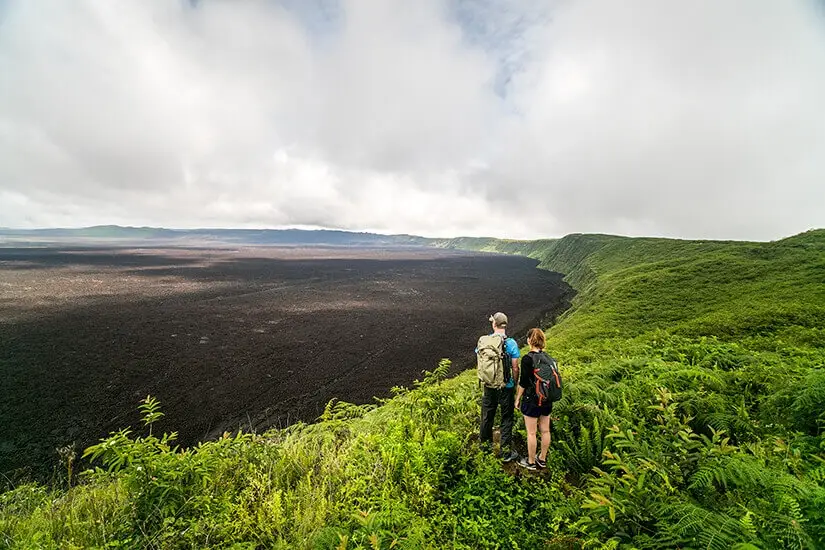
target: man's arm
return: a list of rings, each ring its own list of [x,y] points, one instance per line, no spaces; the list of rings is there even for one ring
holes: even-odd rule
[[[522,389],[519,385],[518,382],[520,378],[520,373],[519,362],[518,358],[512,358],[511,361],[512,375],[516,385],[521,393]]]
[[[520,351],[516,342],[512,338],[508,338],[505,345],[508,356],[511,358],[511,372],[516,385],[518,385],[520,371],[519,366]]]

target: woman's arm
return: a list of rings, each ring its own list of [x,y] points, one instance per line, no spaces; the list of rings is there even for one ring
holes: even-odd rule
[[[521,358],[521,366],[519,379],[519,383],[517,385],[517,390],[515,402],[516,409],[518,408],[525,389],[530,383],[529,377],[532,373],[532,356],[526,355]]]
[[[519,385],[517,388],[517,392],[515,400],[515,408],[519,408],[520,402],[521,399],[524,391],[524,388]]]

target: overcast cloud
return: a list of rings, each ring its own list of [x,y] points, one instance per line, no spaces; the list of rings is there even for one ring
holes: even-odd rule
[[[0,0],[0,227],[82,226],[109,223],[174,227],[321,227],[441,236],[480,235],[521,238],[551,237],[577,231],[701,238],[774,239],[825,224],[825,19],[821,3],[810,0],[440,0],[139,0]]]

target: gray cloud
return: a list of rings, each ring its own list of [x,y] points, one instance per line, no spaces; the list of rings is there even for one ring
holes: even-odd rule
[[[825,87],[825,24],[814,3],[730,0],[606,2],[602,1],[330,0],[299,2],[203,0],[195,4],[153,0],[114,3],[103,0],[6,0],[0,8],[0,226],[75,226],[102,223],[173,226],[316,226],[439,235],[555,236],[578,230],[694,237],[770,239],[825,224],[825,111],[820,106]]]

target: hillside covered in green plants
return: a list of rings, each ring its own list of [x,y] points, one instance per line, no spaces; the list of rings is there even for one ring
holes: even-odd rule
[[[549,352],[559,360],[565,380],[565,396],[557,405],[547,472],[513,471],[477,448],[480,391],[472,371],[446,380],[447,361],[431,368],[412,389],[396,388],[395,397],[375,406],[331,402],[319,422],[261,434],[235,434],[185,450],[174,447],[174,434],[154,434],[151,428],[161,411],[151,399],[142,408],[147,425],[142,433],[119,432],[87,451],[96,470],[68,476],[61,488],[24,484],[0,494],[0,548],[327,548],[331,549],[448,548],[739,548],[825,548],[825,230],[816,230],[772,243],[716,242],[578,235],[545,241],[454,240],[439,245],[521,254],[541,260],[541,267],[564,273],[578,292],[572,309],[547,331]]]

